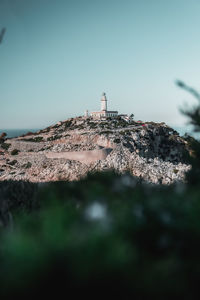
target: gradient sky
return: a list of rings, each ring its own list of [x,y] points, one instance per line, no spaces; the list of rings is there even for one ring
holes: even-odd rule
[[[84,114],[85,109],[91,111],[100,109],[100,98],[103,91],[107,93],[109,108],[124,113],[134,113],[136,119],[151,121],[163,121],[168,124],[181,125],[186,121],[179,111],[185,100],[190,106],[196,101],[189,95],[174,85],[176,79],[182,80],[188,84],[200,89],[200,0],[194,0],[100,0],[0,0],[0,29],[5,26],[7,30],[0,48],[0,128],[41,128],[67,118]]]

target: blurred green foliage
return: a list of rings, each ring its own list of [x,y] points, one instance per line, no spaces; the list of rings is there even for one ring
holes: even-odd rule
[[[187,136],[187,140],[190,148],[191,149],[190,154],[191,155],[187,155],[187,160],[189,164],[191,164],[192,168],[187,174],[186,178],[188,183],[194,185],[199,185],[200,173],[200,144],[199,140],[197,140],[190,136]],[[193,88],[187,85],[184,82],[180,81],[176,81],[177,85],[181,88],[190,93],[197,100],[197,104],[195,105],[191,108],[182,108],[181,111],[183,114],[187,116],[189,120],[189,124],[193,125],[194,131],[200,133],[200,93],[198,92]]]
[[[170,186],[156,186],[140,184],[128,174],[118,175],[111,172],[93,174],[78,182],[61,182],[46,184],[40,187],[37,196],[41,206],[30,213],[20,213],[14,214],[14,228],[2,231],[1,236],[0,259],[0,278],[1,292],[5,295],[21,292],[29,294],[45,288],[48,295],[57,290],[73,290],[74,295],[81,291],[88,291],[95,287],[98,295],[109,287],[109,294],[121,292],[145,298],[151,296],[167,299],[173,295],[188,297],[193,297],[198,289],[198,284],[200,268],[200,208],[199,189],[181,184]]]

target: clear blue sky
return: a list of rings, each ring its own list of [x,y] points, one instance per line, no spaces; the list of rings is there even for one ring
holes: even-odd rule
[[[180,79],[200,90],[200,0],[194,0],[101,0],[0,0],[0,28],[6,27],[7,31],[3,42],[0,47],[0,128],[40,128],[69,117],[83,114],[86,109],[91,111],[100,109],[100,99],[102,92],[107,92],[109,108],[124,113],[134,113],[136,119],[159,121],[164,121],[169,124],[181,125],[185,122],[178,109],[186,100],[190,104],[194,104],[195,100],[175,86],[174,81]]]

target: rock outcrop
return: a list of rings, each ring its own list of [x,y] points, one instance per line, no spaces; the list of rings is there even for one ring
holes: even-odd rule
[[[105,120],[95,120],[89,117],[79,117],[77,118],[72,118],[49,127],[36,133],[31,133],[15,138],[4,140],[0,145],[0,180],[22,180],[34,182],[42,182],[62,180],[77,180],[84,176],[89,172],[113,169],[121,173],[128,171],[132,174],[148,182],[168,184],[178,180],[184,180],[185,172],[191,168],[184,161],[184,153],[187,148],[187,142],[175,131],[163,123],[146,122],[145,124],[133,121],[129,123],[119,117]]]

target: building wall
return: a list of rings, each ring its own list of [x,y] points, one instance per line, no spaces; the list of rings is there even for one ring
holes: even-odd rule
[[[106,114],[107,117],[113,117],[118,115],[118,112],[111,111],[107,111]]]
[[[98,118],[102,117],[105,117],[106,116],[106,112],[104,111],[101,111],[97,112],[93,112],[92,111],[91,116],[96,117],[100,117]]]
[[[112,111],[100,111],[98,112],[91,112],[91,116],[94,117],[99,117],[97,118],[106,117],[113,117],[118,115],[118,112]]]

